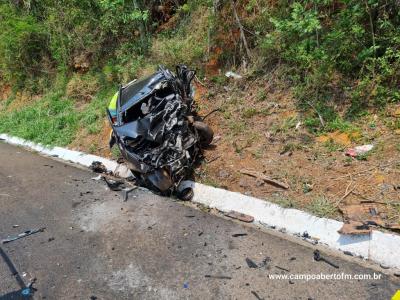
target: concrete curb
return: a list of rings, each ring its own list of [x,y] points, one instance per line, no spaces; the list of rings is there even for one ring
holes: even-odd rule
[[[375,230],[369,235],[341,235],[337,232],[344,223],[335,220],[317,217],[296,209],[286,209],[267,201],[248,196],[242,194],[187,181],[183,184],[194,188],[194,197],[192,201],[225,212],[232,210],[249,215],[254,216],[254,222],[267,227],[276,229],[293,235],[302,236],[306,231],[310,237],[309,241],[316,241],[333,249],[350,253],[355,256],[363,257],[382,265],[393,268],[400,268],[400,236]],[[0,138],[8,143],[28,148],[48,156],[52,156],[88,167],[95,161],[100,161],[111,171],[122,177],[128,177],[131,173],[127,167],[114,161],[101,157],[59,147],[50,148],[21,139],[4,134],[0,134]]]

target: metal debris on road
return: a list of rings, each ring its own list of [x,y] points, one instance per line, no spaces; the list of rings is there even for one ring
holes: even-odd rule
[[[275,265],[276,268],[287,272],[289,272],[291,271],[287,269],[279,266]]]
[[[250,292],[255,296],[257,300],[264,300],[264,298],[262,298],[256,293],[258,292],[252,291]]]
[[[249,268],[258,268],[258,265],[253,261],[249,258],[246,258],[245,260]]]
[[[260,265],[259,263],[259,268],[265,267],[265,268],[269,269],[270,268],[269,263],[273,260],[270,257],[266,256],[261,263]]]
[[[108,172],[106,167],[102,162],[98,161],[93,161],[89,168],[94,172],[97,173],[106,173]]]
[[[249,234],[245,233],[235,233],[237,234],[232,234],[232,237],[239,237],[246,236]]]
[[[43,227],[41,228],[32,230],[28,230],[13,237],[9,237],[5,239],[2,240],[3,245],[4,244],[20,239],[25,237],[36,233],[43,232],[45,229],[45,227]]]
[[[106,183],[109,189],[113,191],[122,191],[124,187],[125,189],[125,185],[124,181],[120,180],[108,179],[104,176],[102,178]]]
[[[323,257],[321,255],[319,250],[315,250],[313,253],[314,257],[314,260],[317,261],[322,261],[330,265],[335,268],[339,268],[339,266],[330,261]]]
[[[136,185],[135,187],[129,188],[127,188],[123,190],[124,194],[123,199],[124,197],[123,201],[126,202],[128,199],[129,193],[130,193],[138,188]]]
[[[229,280],[233,278],[229,276],[211,275],[205,275],[205,278],[209,278],[220,279],[227,279]]]

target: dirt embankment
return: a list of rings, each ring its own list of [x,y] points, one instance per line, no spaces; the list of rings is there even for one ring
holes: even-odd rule
[[[207,117],[207,121],[215,131],[213,146],[205,152],[205,160],[200,168],[196,170],[196,179],[201,182],[275,202],[286,207],[295,207],[307,210],[317,215],[343,219],[342,211],[350,205],[372,203],[374,216],[360,214],[360,219],[378,218],[385,224],[399,225],[400,219],[400,131],[394,127],[400,120],[400,106],[391,106],[384,112],[370,114],[354,123],[354,128],[322,134],[311,134],[304,124],[305,115],[295,107],[296,101],[288,90],[280,89],[272,82],[265,78],[259,78],[255,81],[227,82],[221,86],[210,82],[196,83],[196,100],[201,116],[215,109],[221,110]],[[71,146],[76,148],[105,156],[111,156],[107,143],[109,130],[105,121],[99,134],[86,136],[79,134]],[[374,149],[362,157],[354,158],[344,155],[348,148],[365,144],[374,144]],[[285,189],[269,184],[260,179],[243,174],[241,170],[256,171],[290,187]]]

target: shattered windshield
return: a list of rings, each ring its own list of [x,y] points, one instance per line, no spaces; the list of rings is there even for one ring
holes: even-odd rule
[[[160,73],[156,73],[149,76],[134,82],[126,87],[122,89],[120,104],[122,108],[126,104],[132,100],[136,100],[141,98],[146,94],[150,92],[154,87],[154,85],[158,83],[162,77]]]

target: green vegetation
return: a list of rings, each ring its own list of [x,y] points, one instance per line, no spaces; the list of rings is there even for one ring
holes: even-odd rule
[[[268,77],[270,70],[278,70],[288,89],[292,89],[298,106],[307,115],[303,123],[313,133],[339,130],[349,132],[355,129],[351,122],[371,108],[382,109],[386,104],[400,101],[399,85],[400,81],[400,10],[396,1],[371,0],[341,0],[267,1],[263,0],[236,1],[235,10],[230,1],[186,0],[171,1],[81,0],[66,1],[34,0],[15,1],[5,0],[0,2],[0,85],[10,85],[15,93],[0,105],[3,110],[0,114],[0,130],[46,143],[69,143],[82,125],[90,133],[99,132],[106,102],[118,85],[150,72],[160,63],[170,67],[182,62],[194,67],[203,75],[212,70],[209,79],[216,85],[225,85],[231,82],[223,75],[225,70],[244,68],[249,79]],[[42,99],[18,109],[3,111],[13,102],[17,91],[43,95]],[[247,106],[242,116],[246,119],[269,113]],[[297,118],[287,120],[278,130],[290,130],[296,125]],[[270,96],[262,90],[255,95],[257,102],[263,102]],[[235,11],[244,29],[245,40],[240,36]],[[240,124],[230,124],[235,135],[244,127]],[[398,129],[400,125],[398,121],[392,127]],[[225,111],[225,117],[230,118],[229,111]]]
[[[63,94],[57,93],[50,93],[42,98],[40,102],[25,107],[21,109],[7,113],[0,114],[0,132],[7,132],[13,135],[37,142],[48,144],[66,145],[71,142],[78,128],[78,117],[73,108],[73,102],[69,100],[61,98]]]
[[[281,197],[273,197],[274,202],[281,206],[281,207],[286,208],[297,208],[298,206],[298,205],[293,199]]]
[[[324,197],[317,197],[312,200],[305,208],[313,214],[320,217],[332,217],[337,213],[337,209],[334,204]]]

